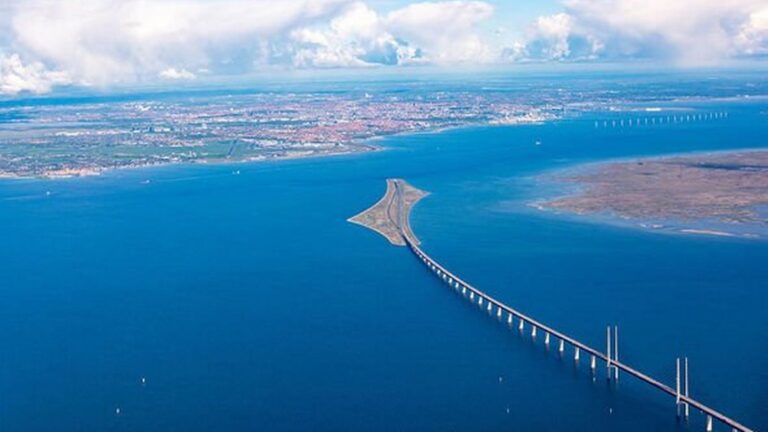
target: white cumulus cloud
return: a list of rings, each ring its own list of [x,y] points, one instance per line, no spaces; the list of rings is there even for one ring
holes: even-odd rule
[[[746,55],[768,55],[768,6],[765,7],[750,14],[749,19],[741,26],[740,31],[736,39],[736,45],[741,52]]]
[[[434,63],[481,63],[495,60],[495,50],[486,43],[477,29],[478,25],[492,16],[494,9],[490,4],[480,1],[449,1],[445,2],[428,2],[412,4],[389,14],[386,19],[389,27],[397,35],[422,48],[425,55]]]
[[[295,64],[299,66],[344,66],[397,65],[421,63],[447,64],[489,62],[494,60],[493,49],[484,41],[478,28],[480,23],[492,16],[493,8],[489,3],[477,1],[445,1],[416,3],[381,15],[362,2],[357,2],[346,9],[344,13],[332,20],[326,28],[303,28],[293,32],[292,39],[300,45],[295,57]]]
[[[53,65],[66,72],[81,84],[104,85],[170,75],[163,72],[173,68],[179,71],[211,68],[248,69],[269,45],[263,43],[271,38],[279,38],[295,27],[332,17],[348,0],[206,0],[87,0],[69,1],[29,0],[15,3],[10,16],[11,46],[5,50],[18,53],[23,57]]]
[[[0,0],[0,94],[41,93],[63,84],[106,86],[155,80],[188,80],[203,76],[247,73],[261,68],[280,69],[294,68],[400,66],[418,64],[455,65],[537,60],[554,61],[581,61],[657,59],[688,65],[713,64],[732,58],[768,59],[768,4],[763,0],[563,0],[561,11],[535,19],[527,28],[513,28],[496,9],[516,10],[514,2],[485,0],[400,0],[381,10],[386,0]]]
[[[159,75],[162,78],[173,80],[188,80],[196,78],[195,74],[185,69],[168,68],[160,72]]]
[[[514,49],[508,50],[513,56],[546,59],[571,59],[578,60],[599,58],[616,59],[661,59],[689,65],[715,64],[725,59],[764,52],[768,48],[764,12],[766,8],[765,0],[625,0],[566,0],[563,13],[540,18],[529,30],[525,40]]]
[[[13,54],[8,56],[0,56],[0,94],[7,94],[14,95],[23,92],[29,92],[37,94],[49,92],[54,85],[60,85],[69,84],[71,81],[67,74],[63,72],[47,70],[43,64],[38,62],[25,64],[17,54]]]
[[[332,20],[326,28],[303,28],[295,30],[290,37],[297,47],[293,59],[294,65],[301,67],[347,67],[381,65],[395,65],[405,63],[416,57],[416,52],[404,42],[398,39],[388,30],[386,20],[362,2],[358,2],[349,7],[344,13]]]
[[[3,80],[17,82],[20,75],[33,86],[8,85],[4,88],[21,88],[25,91],[42,91],[62,81],[42,65],[61,72],[76,84],[102,86],[156,79],[177,80],[196,78],[193,70],[227,74],[248,72],[260,67],[356,67],[426,63],[488,62],[493,60],[493,49],[487,45],[478,29],[479,24],[493,14],[493,7],[482,1],[458,0],[414,3],[383,14],[359,0],[14,0],[5,0],[0,18],[0,52],[14,53],[13,66],[6,66]],[[27,69],[20,73],[17,62]]]

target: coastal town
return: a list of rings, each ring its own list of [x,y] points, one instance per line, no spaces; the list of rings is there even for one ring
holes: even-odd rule
[[[519,95],[457,91],[414,91],[381,93],[324,91],[299,93],[282,92],[224,93],[189,92],[169,95],[151,95],[135,100],[122,100],[118,97],[106,97],[63,103],[0,105],[0,177],[64,177],[94,175],[112,169],[183,163],[208,163],[269,160],[343,154],[374,150],[369,139],[396,134],[436,130],[475,124],[531,124],[557,118],[562,107],[555,104],[525,103]]]

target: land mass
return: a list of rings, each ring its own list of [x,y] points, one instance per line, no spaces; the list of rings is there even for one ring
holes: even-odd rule
[[[62,101],[0,104],[0,177],[69,177],[95,175],[108,170],[180,163],[209,163],[275,160],[346,154],[375,150],[368,140],[391,135],[438,130],[475,124],[512,124],[537,123],[556,118],[560,107],[552,104],[553,98],[540,97],[535,104],[506,93],[429,90],[406,88],[373,93],[326,91],[295,93],[285,91],[223,94],[199,92],[164,95],[88,98]]]
[[[557,198],[542,204],[543,208],[568,211],[583,214],[608,213],[630,219],[693,221],[715,221],[721,224],[739,225],[748,224],[768,227],[766,208],[768,204],[768,151],[743,151],[737,152],[641,159],[632,161],[601,164],[578,173],[559,177],[560,180],[581,185],[580,190],[576,194]],[[680,232],[729,234],[718,230],[696,229],[684,229]]]
[[[428,195],[428,192],[416,188],[401,179],[387,179],[387,189],[384,196],[373,206],[348,220],[350,222],[364,226],[382,235],[393,245],[406,246],[405,237],[418,245],[419,241],[411,229],[409,221],[409,215],[411,210],[416,203]]]

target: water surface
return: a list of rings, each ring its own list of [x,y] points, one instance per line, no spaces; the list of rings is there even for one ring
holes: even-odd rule
[[[606,324],[620,325],[622,360],[672,384],[676,355],[691,358],[691,395],[758,429],[768,430],[768,374],[759,367],[768,363],[767,242],[660,234],[542,213],[526,205],[540,193],[531,179],[542,172],[602,160],[649,155],[765,146],[768,126],[760,104],[699,103],[694,109],[729,110],[728,120],[641,128],[594,129],[597,114],[538,126],[474,128],[385,139],[389,151],[333,158],[239,165],[240,176],[227,166],[182,166],[114,172],[100,177],[53,181],[21,180],[0,182],[0,269],[3,299],[0,312],[0,430],[9,431],[403,430],[675,430],[687,427],[674,421],[674,401],[624,375],[617,386],[607,384],[601,369],[593,380],[584,357],[578,367],[485,315],[437,282],[405,248],[394,248],[376,234],[344,221],[376,201],[384,193],[386,177],[401,177],[432,194],[417,206],[411,222],[426,251],[457,274],[520,310],[590,344],[602,347]],[[703,430],[703,419],[694,413],[690,429]]]

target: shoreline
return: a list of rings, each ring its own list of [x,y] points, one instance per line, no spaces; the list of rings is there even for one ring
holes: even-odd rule
[[[270,162],[281,162],[295,160],[306,160],[335,157],[378,152],[387,150],[383,147],[371,144],[357,145],[359,149],[352,151],[344,151],[304,155],[289,155],[269,158],[265,157],[255,157],[235,160],[215,159],[203,159],[187,161],[151,163],[140,165],[129,165],[118,167],[94,168],[87,168],[68,170],[61,170],[65,172],[74,171],[78,173],[70,174],[22,175],[6,172],[0,172],[0,181],[12,180],[29,181],[40,181],[73,180],[97,177],[108,173],[177,166],[195,166],[199,165],[220,166],[232,166]]]
[[[516,123],[470,122],[465,124],[431,128],[416,130],[374,135],[370,137],[352,141],[344,145],[355,150],[348,149],[344,151],[311,154],[307,155],[290,155],[274,157],[256,157],[234,160],[210,159],[201,159],[190,161],[173,161],[121,167],[86,167],[74,169],[62,169],[66,174],[21,175],[10,172],[0,172],[0,181],[9,180],[65,180],[96,177],[110,172],[187,165],[233,165],[266,162],[279,162],[293,160],[312,159],[359,154],[373,153],[388,150],[378,142],[397,137],[436,134],[458,130],[477,128],[484,128],[515,127],[531,125],[538,125],[560,120],[562,118],[556,117],[538,120],[522,121]],[[301,152],[300,148],[292,151]]]

